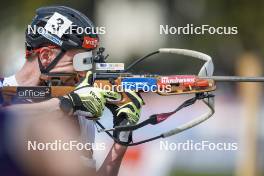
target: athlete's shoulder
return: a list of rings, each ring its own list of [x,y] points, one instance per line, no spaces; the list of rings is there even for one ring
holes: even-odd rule
[[[1,91],[0,92],[0,107],[3,103],[3,97]],[[3,85],[4,78],[0,77],[0,88],[4,86]]]
[[[0,87],[3,87],[4,78],[0,77]]]

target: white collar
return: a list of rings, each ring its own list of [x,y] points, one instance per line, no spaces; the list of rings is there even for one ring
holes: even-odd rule
[[[14,74],[13,76],[7,77],[5,78],[3,82],[3,86],[18,86],[17,80],[16,79]]]

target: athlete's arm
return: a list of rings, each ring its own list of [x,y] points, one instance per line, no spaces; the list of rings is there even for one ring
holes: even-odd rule
[[[118,109],[111,112],[115,112],[114,117],[114,126],[120,126],[135,124],[139,121],[141,107],[144,103],[140,95],[132,91],[127,92],[127,93],[134,97],[132,102],[127,103],[122,106]],[[119,144],[118,143],[114,143],[105,160],[103,164],[99,170],[97,175],[102,176],[117,176],[120,168],[121,163],[127,149],[127,147]],[[113,135],[118,141],[123,143],[126,144],[130,144],[132,141],[132,133],[131,131],[127,132],[118,132],[114,131]]]
[[[60,110],[60,108],[59,104],[60,100],[56,98],[52,98],[52,99],[38,103],[24,104],[17,104],[5,107],[2,107],[1,109],[7,112],[14,113],[19,113],[19,115],[26,116],[37,115],[41,114],[46,113],[56,112],[62,115],[63,115],[63,111]]]
[[[122,160],[127,149],[127,147],[121,145],[116,143],[114,143],[111,149],[103,163],[99,170],[98,169],[97,175],[100,176],[117,176],[119,171]]]

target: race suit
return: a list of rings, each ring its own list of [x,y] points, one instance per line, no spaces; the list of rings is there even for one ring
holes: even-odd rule
[[[93,121],[89,120],[82,116],[78,116],[79,123],[80,127],[82,140],[84,143],[88,143],[90,144],[94,143],[95,139],[95,127]],[[0,78],[0,88],[4,86],[19,86],[16,80],[15,75],[5,78]],[[89,158],[82,156],[81,157],[85,165],[88,167],[94,168],[96,167],[96,163],[94,159],[93,158]],[[21,102],[13,98],[12,103],[16,104],[25,103],[25,101]],[[3,102],[3,98],[0,91],[0,106]],[[92,157],[92,150],[90,150],[91,154]]]

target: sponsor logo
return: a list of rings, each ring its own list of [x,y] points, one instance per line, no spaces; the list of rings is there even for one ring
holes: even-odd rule
[[[51,88],[49,87],[18,87],[17,90],[17,97],[20,98],[39,99],[37,98],[51,98]]]
[[[194,76],[181,75],[177,76],[165,76],[160,78],[160,83],[163,84],[170,84],[185,83],[195,83],[196,77]]]
[[[55,43],[60,46],[62,46],[62,42],[63,43],[58,37],[56,37],[45,31],[46,30],[42,28],[38,29],[40,30],[40,34],[49,40]]]
[[[101,105],[102,102],[100,98],[98,98],[98,97],[92,90],[90,93],[95,100],[97,100],[97,103],[98,101]]]
[[[135,78],[123,78],[121,83],[124,89],[127,90],[134,90],[138,91],[140,90],[147,91],[151,91],[149,90],[153,91],[157,89],[157,80],[154,78],[137,78],[133,77]]]
[[[83,47],[88,49],[92,49],[97,47],[99,42],[100,41],[96,38],[92,38],[88,36],[85,36],[84,39],[82,46]]]
[[[124,70],[124,63],[99,63],[97,64],[96,65],[96,70]]]

